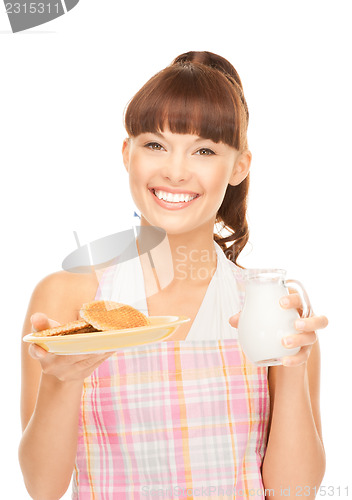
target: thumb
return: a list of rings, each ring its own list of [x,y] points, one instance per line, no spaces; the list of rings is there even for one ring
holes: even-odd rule
[[[30,319],[32,324],[32,331],[35,332],[55,327],[61,325],[57,321],[49,319],[45,313],[37,312],[33,314],[32,315]]]
[[[238,328],[238,324],[240,315],[241,313],[239,312],[229,318],[229,322],[232,327],[237,328]]]

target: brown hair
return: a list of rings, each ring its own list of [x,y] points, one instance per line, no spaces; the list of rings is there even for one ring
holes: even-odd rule
[[[125,127],[129,136],[135,137],[142,133],[162,131],[167,125],[172,133],[193,134],[232,146],[241,152],[248,148],[247,133],[249,114],[240,78],[234,67],[222,56],[206,52],[188,52],[179,56],[167,67],[152,77],[135,95],[128,104],[125,114]],[[214,233],[214,240],[220,245],[226,256],[236,264],[237,258],[248,240],[249,232],[246,217],[247,199],[249,184],[249,174],[238,186],[228,185],[223,201],[216,215],[216,222],[232,234],[224,238]],[[227,247],[228,241],[233,243]]]

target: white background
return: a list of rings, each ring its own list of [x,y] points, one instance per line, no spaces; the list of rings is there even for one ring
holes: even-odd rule
[[[41,278],[60,269],[62,259],[76,247],[73,231],[77,231],[82,243],[130,226],[134,207],[120,153],[124,134],[122,118],[125,105],[142,84],[179,54],[189,50],[208,50],[222,55],[231,61],[241,76],[250,113],[248,139],[253,156],[249,206],[250,242],[239,262],[246,267],[280,267],[288,270],[288,275],[304,282],[316,314],[325,314],[330,320],[328,328],[321,332],[322,370],[321,407],[327,467],[323,484],[335,488],[328,490],[333,498],[346,497],[346,486],[352,496],[350,448],[351,442],[349,402],[351,391],[351,328],[348,286],[350,281],[351,156],[350,152],[352,99],[350,1],[221,1],[211,2],[195,0],[182,3],[103,0],[81,0],[77,7],[61,18],[23,33],[12,34],[4,9],[0,6],[0,28],[1,74],[0,78],[1,248],[2,359],[1,364],[1,498],[28,499],[17,460],[17,449],[20,438],[19,402],[21,330],[31,292]]]

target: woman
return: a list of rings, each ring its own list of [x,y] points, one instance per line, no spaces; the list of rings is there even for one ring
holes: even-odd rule
[[[283,360],[284,366],[266,368],[253,366],[244,356],[237,341],[236,327],[243,302],[241,268],[235,263],[248,238],[246,207],[251,157],[247,142],[248,110],[239,76],[231,64],[223,58],[208,52],[190,52],[177,57],[173,63],[148,81],[129,103],[124,120],[128,136],[123,145],[123,161],[129,176],[132,197],[141,213],[141,227],[160,227],[166,232],[168,244],[154,259],[160,288],[155,289],[155,276],[140,251],[140,241],[135,241],[139,256],[135,269],[121,264],[106,270],[103,282],[98,283],[96,278],[62,272],[47,276],[34,290],[24,325],[25,334],[31,326],[38,330],[77,319],[82,303],[101,298],[122,301],[131,272],[135,283],[129,303],[135,300],[139,284],[145,292],[144,305],[148,315],[185,315],[191,319],[163,342],[102,354],[59,356],[47,353],[37,346],[23,347],[22,419],[24,431],[20,446],[20,461],[27,489],[34,498],[59,498],[67,489],[74,469],[74,498],[139,498],[158,495],[164,498],[263,498],[276,495],[314,497],[324,474],[325,462],[319,410],[319,348],[315,331],[327,325],[327,318],[313,316],[295,324],[300,335],[284,339],[287,347],[301,347],[299,353]],[[297,293],[282,298],[281,307],[301,309]],[[213,232],[217,222],[232,233],[226,239]],[[166,257],[170,259],[170,266],[163,265]],[[168,282],[171,267],[174,276]]]

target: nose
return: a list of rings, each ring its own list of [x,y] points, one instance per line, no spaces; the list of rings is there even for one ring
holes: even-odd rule
[[[191,174],[187,160],[183,154],[169,154],[167,158],[165,158],[163,167],[162,172],[163,177],[171,182],[175,184],[188,180]]]

